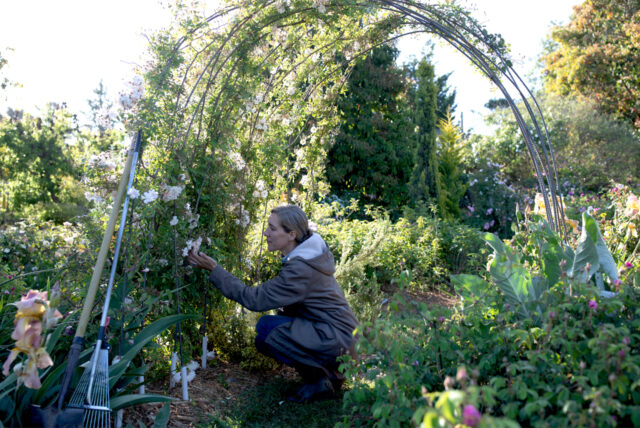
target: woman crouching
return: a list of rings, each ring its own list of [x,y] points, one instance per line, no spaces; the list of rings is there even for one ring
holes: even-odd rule
[[[296,369],[302,377],[304,384],[289,400],[299,402],[309,402],[333,397],[345,378],[338,372],[337,357],[353,350],[355,338],[353,334],[358,322],[334,276],[335,269],[334,258],[326,243],[318,234],[310,231],[305,213],[298,206],[284,205],[273,209],[268,220],[268,226],[264,233],[270,251],[279,251],[282,256],[282,268],[277,276],[256,287],[249,287],[218,265],[216,261],[202,252],[189,252],[188,261],[194,266],[211,270],[209,280],[219,289],[224,296],[239,303],[247,309],[258,312],[278,309],[278,315],[263,315],[256,326],[257,333],[255,344],[258,351]]]

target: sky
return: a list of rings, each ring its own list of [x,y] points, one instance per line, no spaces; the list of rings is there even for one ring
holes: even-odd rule
[[[133,76],[133,67],[143,61],[146,43],[144,33],[167,26],[171,14],[156,0],[22,0],[18,1],[0,0],[0,51],[9,62],[0,75],[22,85],[0,95],[0,113],[4,113],[10,107],[37,113],[49,102],[66,103],[72,111],[78,113],[88,111],[87,100],[94,97],[93,92],[102,80],[113,101]],[[511,46],[515,61],[514,68],[523,78],[530,73],[542,48],[542,43],[553,23],[562,24],[568,22],[574,5],[581,4],[579,0],[478,0],[472,5],[476,11],[472,14],[492,32],[500,33]],[[452,72],[448,82],[457,90],[457,121],[463,114],[465,131],[488,132],[481,118],[487,111],[483,106],[489,99],[499,97],[488,80],[473,69],[462,55],[449,47],[437,46],[433,57],[437,75]],[[412,56],[421,58],[426,41],[403,37],[398,45],[401,51],[399,62],[408,61]]]

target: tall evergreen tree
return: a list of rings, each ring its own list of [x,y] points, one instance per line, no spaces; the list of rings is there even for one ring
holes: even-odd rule
[[[414,138],[410,110],[410,103],[406,102],[407,86],[404,72],[394,65],[398,54],[396,47],[383,46],[373,49],[370,55],[355,65],[348,82],[348,90],[339,101],[339,110],[343,120],[334,145],[328,153],[327,176],[334,192],[338,194],[352,193],[368,201],[390,208],[398,208],[406,204],[409,199],[408,185],[413,163]]]
[[[417,148],[415,152],[414,165],[411,177],[411,197],[414,204],[433,202],[437,203],[440,192],[440,184],[438,176],[438,166],[436,152],[436,118],[438,89],[435,82],[433,65],[424,58],[416,65],[415,72],[416,85],[413,106],[415,113],[415,124],[418,130]]]
[[[437,100],[436,113],[438,122],[445,120],[450,116],[453,120],[455,111],[457,107],[455,102],[456,90],[451,88],[448,84],[448,80],[452,73],[450,72],[440,76],[436,79],[437,93]]]
[[[462,171],[460,167],[462,163],[464,146],[462,136],[458,128],[453,122],[452,116],[448,114],[445,119],[440,120],[438,126],[440,133],[438,137],[438,171],[441,182],[447,184],[442,186],[439,201],[439,206],[443,217],[454,218],[460,217],[460,201],[464,195],[467,187],[462,180]]]

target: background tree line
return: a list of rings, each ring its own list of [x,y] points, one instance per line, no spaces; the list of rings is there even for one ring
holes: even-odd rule
[[[402,66],[396,65],[398,52],[394,46],[380,46],[356,63],[346,85],[347,90],[338,101],[340,124],[326,157],[326,175],[331,187],[332,196],[346,202],[351,198],[389,210],[395,218],[407,212],[427,213],[435,210],[441,217],[461,220],[489,230],[507,233],[518,194],[529,193],[536,183],[518,126],[502,99],[488,101],[491,113],[485,118],[494,131],[488,135],[464,133],[455,126],[455,90],[448,86],[448,74],[437,76],[429,56]],[[610,181],[627,182],[638,179],[637,166],[640,162],[639,121],[640,59],[640,0],[588,0],[578,6],[569,24],[554,28],[540,57],[542,84],[534,88],[546,119],[564,191],[576,193],[608,185]],[[11,110],[0,117],[0,181],[2,185],[0,200],[4,220],[31,214],[61,222],[84,212],[88,203],[86,184],[91,156],[116,149],[122,134],[113,130],[116,119],[107,113],[112,107],[105,89],[101,84],[89,102],[89,123],[80,126],[77,116],[62,106],[50,105],[38,116]],[[2,77],[0,91],[13,83]],[[0,55],[0,71],[7,61]]]

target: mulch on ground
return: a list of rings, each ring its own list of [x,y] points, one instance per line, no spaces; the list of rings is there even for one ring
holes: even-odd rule
[[[168,379],[151,383],[146,386],[146,392],[169,396],[177,399],[170,404],[171,412],[168,427],[172,428],[193,427],[206,421],[209,415],[224,416],[226,412],[239,404],[247,392],[278,378],[294,383],[300,379],[295,369],[284,366],[270,372],[249,371],[242,368],[238,364],[215,360],[206,369],[197,369],[195,378],[189,385],[189,401],[183,401],[180,383],[171,389]],[[156,416],[165,404],[145,404],[125,409],[123,420],[123,426],[130,424],[137,428],[141,422],[148,427],[152,426]],[[450,307],[456,304],[457,300],[449,294],[427,291],[429,292],[405,292],[407,297],[413,300],[426,303],[430,307]]]
[[[189,401],[182,401],[181,383],[170,389],[168,380],[147,384],[145,392],[174,397],[177,400],[171,403],[171,413],[168,427],[193,427],[199,422],[207,419],[207,415],[224,415],[225,411],[236,405],[246,391],[253,389],[278,377],[289,380],[294,381],[299,377],[294,369],[284,366],[271,372],[251,372],[241,368],[238,364],[229,363],[218,360],[206,368],[197,370],[195,379],[189,383]],[[140,422],[151,427],[156,416],[164,405],[163,403],[141,405],[126,409],[123,418],[123,426],[130,424],[138,428]]]

